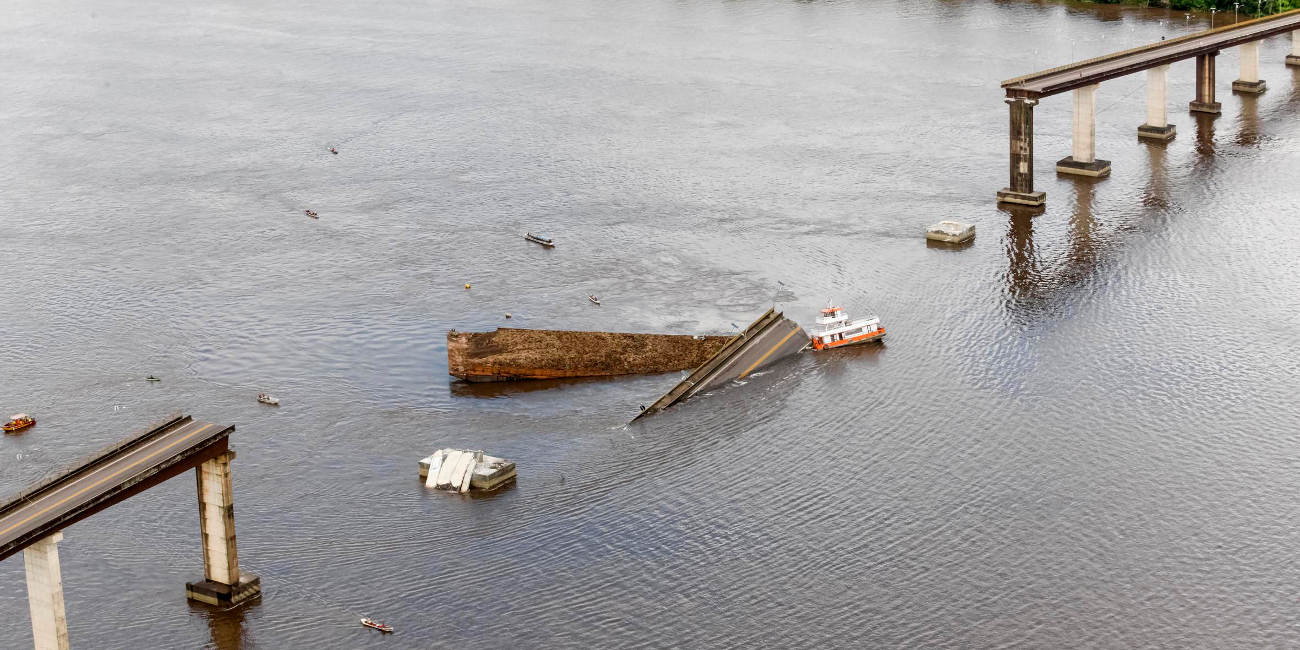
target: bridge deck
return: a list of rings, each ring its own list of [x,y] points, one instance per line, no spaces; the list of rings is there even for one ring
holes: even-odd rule
[[[187,417],[173,421],[70,472],[18,502],[0,507],[0,560],[18,552],[35,541],[189,469],[225,451],[234,426],[194,421]]]
[[[1208,53],[1300,29],[1300,9],[1264,17],[1148,45],[1004,81],[1001,85],[1007,96],[1035,99],[1056,94]]]

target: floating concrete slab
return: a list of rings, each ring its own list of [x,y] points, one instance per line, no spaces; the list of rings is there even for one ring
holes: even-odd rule
[[[975,225],[945,220],[931,226],[926,231],[926,239],[929,240],[950,243],[960,243],[972,239],[975,235]]]
[[[500,458],[487,455],[481,451],[441,449],[419,461],[419,473],[426,486],[465,492],[471,489],[488,491],[498,488],[516,477],[516,463]],[[468,469],[462,476],[459,482],[451,480],[439,485],[436,478],[445,467],[458,465],[462,458],[470,459]]]
[[[810,342],[810,336],[798,325],[773,308],[769,310],[752,323],[738,336],[732,338],[723,348],[650,406],[639,413],[633,420],[661,411],[678,402],[701,392],[743,377],[803,350]]]

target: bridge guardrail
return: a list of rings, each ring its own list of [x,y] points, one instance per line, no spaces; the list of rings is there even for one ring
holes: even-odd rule
[[[192,420],[192,416],[187,416],[179,412],[173,412],[164,420],[159,420],[149,429],[135,435],[129,436],[97,451],[84,455],[77,460],[65,465],[64,470],[43,479],[19,493],[0,503],[0,516],[4,516],[8,512],[32,498],[62,483],[97,467],[104,461],[114,456],[123,450],[143,443],[155,438],[176,426]]]

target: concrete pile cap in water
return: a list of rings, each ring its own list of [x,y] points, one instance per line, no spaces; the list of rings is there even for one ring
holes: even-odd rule
[[[672,372],[696,367],[722,348],[731,337],[582,331],[500,328],[491,332],[447,332],[448,374],[469,381],[490,381],[601,376]]]

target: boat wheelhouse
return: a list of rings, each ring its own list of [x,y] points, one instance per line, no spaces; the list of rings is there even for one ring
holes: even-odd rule
[[[850,320],[843,308],[832,306],[822,310],[815,322],[818,327],[811,337],[814,350],[820,350],[879,340],[885,335],[885,329],[876,317],[854,320]]]

